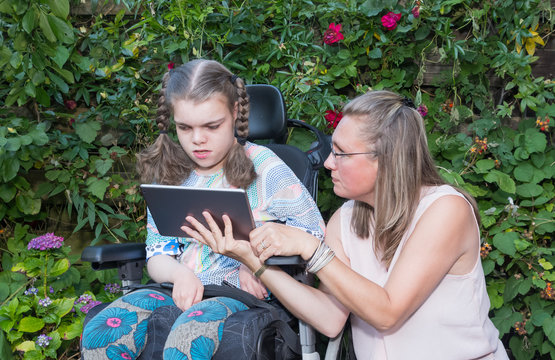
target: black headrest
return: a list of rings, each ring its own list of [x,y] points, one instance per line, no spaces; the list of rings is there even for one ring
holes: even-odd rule
[[[287,119],[283,97],[279,89],[272,85],[264,84],[255,84],[245,86],[250,99],[249,126],[249,140],[258,140],[269,139],[281,142],[285,139],[287,130]]]

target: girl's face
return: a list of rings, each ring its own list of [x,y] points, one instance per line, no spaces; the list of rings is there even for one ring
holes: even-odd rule
[[[187,154],[195,163],[197,173],[201,175],[211,175],[222,168],[231,148],[236,142],[234,134],[234,129],[237,112],[237,107],[231,112],[225,97],[219,93],[201,103],[185,100],[178,100],[173,103],[174,120],[176,124],[177,135],[180,143]]]
[[[349,116],[345,116],[341,121],[335,130],[332,137],[332,148],[335,153],[331,153],[324,164],[327,169],[331,170],[331,176],[334,187],[335,194],[341,197],[348,199],[359,200],[374,206],[374,192],[378,169],[378,161],[374,154],[365,154],[347,155],[350,153],[364,153],[371,152],[371,147],[362,140],[359,135],[362,133],[359,119]]]

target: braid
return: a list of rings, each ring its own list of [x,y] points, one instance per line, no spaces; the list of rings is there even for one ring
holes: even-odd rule
[[[256,173],[252,162],[245,152],[244,146],[240,143],[236,143],[232,148],[224,167],[224,172],[230,184],[240,188],[247,188],[256,178]],[[247,139],[248,133],[249,99],[243,79],[233,75],[232,81],[237,93],[237,106],[238,104],[237,118],[235,124],[236,133],[239,138]]]
[[[235,82],[236,86],[237,95],[238,101],[238,111],[236,123],[236,131],[238,136],[245,138],[247,138],[248,134],[248,122],[249,112],[250,108],[248,95],[246,89],[244,82],[241,78],[237,78]]]
[[[174,142],[167,134],[170,124],[170,119],[171,109],[166,98],[166,88],[171,74],[168,71],[163,77],[158,104],[156,119],[157,128],[161,133],[157,138],[153,144],[136,155],[138,160],[137,165],[137,170],[140,175],[141,182],[146,183],[155,183],[173,185],[180,185],[190,174],[193,168],[193,164],[179,143]]]
[[[162,84],[158,101],[158,107],[157,111],[156,120],[157,126],[159,131],[167,131],[170,126],[170,108],[167,103],[166,98],[166,87],[171,73],[167,72],[163,75]]]

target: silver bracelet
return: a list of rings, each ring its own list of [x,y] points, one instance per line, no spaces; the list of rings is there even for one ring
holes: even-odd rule
[[[315,274],[329,263],[335,256],[334,251],[329,248],[322,240],[318,247],[313,255],[308,262],[306,266],[306,272],[309,273]]]

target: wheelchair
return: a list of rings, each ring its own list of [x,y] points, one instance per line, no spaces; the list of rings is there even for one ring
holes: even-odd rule
[[[329,137],[316,128],[299,120],[287,118],[285,105],[283,97],[279,89],[274,86],[265,84],[253,84],[246,87],[250,100],[249,127],[249,141],[258,142],[269,148],[287,164],[301,181],[315,200],[317,199],[318,183],[318,174],[331,150]],[[141,282],[143,275],[143,268],[146,262],[146,252],[144,243],[125,243],[95,246],[90,246],[84,249],[81,257],[82,261],[91,263],[92,270],[117,269],[125,293]],[[311,326],[299,320],[297,337],[299,337],[301,356],[302,360],[319,360],[320,356],[316,349],[316,332]],[[299,256],[283,257],[277,256],[267,260],[266,265],[277,265],[287,269],[297,280],[309,285],[313,285],[314,278],[301,271],[302,260]],[[286,144],[288,133],[290,128],[301,128],[312,133],[316,139],[312,144],[309,150],[305,152],[296,147]],[[336,359],[340,345],[342,333],[334,339],[330,339],[327,348],[325,360]]]

